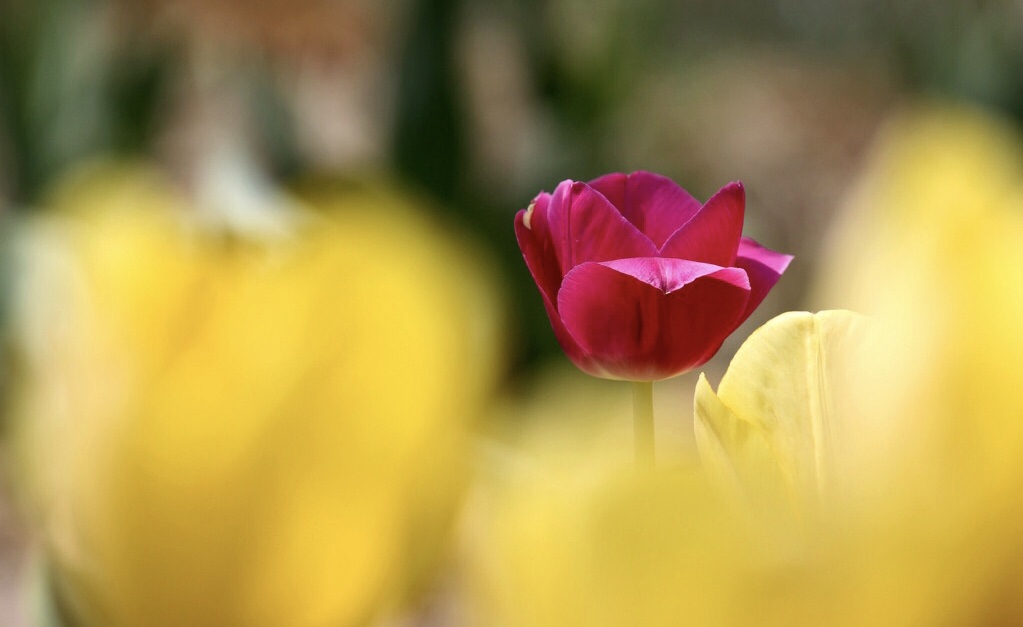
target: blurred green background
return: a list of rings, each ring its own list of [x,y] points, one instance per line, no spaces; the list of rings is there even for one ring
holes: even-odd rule
[[[742,179],[748,192],[746,233],[774,249],[796,255],[796,261],[771,296],[715,361],[723,364],[750,330],[781,311],[803,307],[804,292],[831,216],[878,128],[893,110],[922,98],[949,98],[979,103],[1023,120],[1023,4],[1011,1],[855,0],[692,0],[678,3],[661,0],[523,0],[290,0],[0,0],[0,219],[5,227],[45,206],[48,191],[70,168],[97,158],[143,159],[157,164],[199,205],[224,207],[231,212],[258,211],[274,190],[320,181],[355,187],[387,181],[423,198],[442,228],[469,235],[491,258],[507,302],[510,385],[560,355],[534,285],[514,241],[511,217],[540,190],[551,191],[562,178],[586,180],[611,171],[651,170],[668,175],[703,200],[729,180]],[[11,587],[23,544],[12,514],[0,506],[0,624],[19,624]]]
[[[554,1],[408,0],[380,4],[363,0],[299,0],[287,3],[262,0],[5,0],[0,7],[0,204],[6,217],[37,209],[56,177],[87,158],[114,155],[154,159],[200,202],[245,204],[268,187],[325,177],[353,184],[384,178],[431,197],[437,221],[474,235],[492,252],[510,295],[514,368],[519,371],[558,351],[510,229],[513,212],[566,177],[585,180],[609,171],[653,170],[670,176],[703,199],[729,180],[743,179],[750,194],[747,233],[798,258],[760,319],[797,304],[834,204],[876,128],[891,108],[920,95],[972,99],[1023,117],[1023,8],[1016,2],[841,1],[777,0],[768,2]]]

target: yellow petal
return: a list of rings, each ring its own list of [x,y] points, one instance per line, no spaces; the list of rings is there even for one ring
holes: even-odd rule
[[[606,410],[592,408],[592,399],[578,399],[572,409],[563,397],[559,403],[565,415],[536,424],[529,436],[517,442],[521,471],[490,479],[479,490],[475,503],[470,576],[480,614],[471,624],[561,627],[566,625],[667,627],[680,624],[725,625],[747,610],[738,597],[748,564],[761,554],[744,527],[698,469],[636,470],[627,430],[628,422]],[[566,426],[575,436],[566,439]]]
[[[871,414],[898,426],[904,432],[902,461],[918,465],[904,470],[930,478],[914,487],[918,493],[933,481],[938,499],[954,485],[967,484],[971,490],[994,488],[1009,491],[1023,471],[1023,428],[1015,417],[1023,414],[1023,395],[1017,380],[1023,364],[1023,233],[1023,143],[1018,128],[978,109],[948,105],[924,107],[904,112],[882,133],[869,166],[839,218],[814,291],[819,305],[847,307],[871,315],[901,338],[902,351],[877,356],[875,374],[870,383]],[[980,501],[996,502],[1004,498],[991,496]]]
[[[734,496],[740,500],[761,500],[765,497],[775,499],[788,493],[787,483],[764,431],[752,423],[737,417],[720,399],[713,390],[705,375],[701,373],[696,389],[695,402],[695,436],[699,453],[708,472],[724,489],[734,492]]]
[[[73,184],[82,194],[58,194],[59,209],[18,231],[23,257],[15,319],[28,367],[19,395],[20,441],[27,452],[35,514],[70,605],[83,623],[120,627],[304,627],[360,624],[400,604],[437,564],[467,479],[466,451],[469,423],[479,410],[497,370],[495,303],[478,259],[434,230],[407,200],[327,195],[321,215],[303,211],[290,234],[256,238],[211,231],[188,214],[188,202],[133,171],[102,171]]]
[[[819,313],[791,312],[774,318],[750,336],[735,355],[715,394],[704,376],[697,385],[695,404],[697,441],[702,458],[717,475],[732,478],[749,495],[759,495],[781,488],[798,509],[813,504],[830,485],[837,461],[836,439],[852,420],[856,404],[847,392],[845,360],[862,342],[866,324],[864,317],[845,311],[828,311]]]

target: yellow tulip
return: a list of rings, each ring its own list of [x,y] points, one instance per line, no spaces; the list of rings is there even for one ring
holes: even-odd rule
[[[83,625],[111,627],[255,627],[360,625],[391,610],[435,566],[466,480],[467,429],[495,375],[495,357],[493,301],[478,265],[393,194],[383,206],[374,195],[321,194],[315,201],[321,211],[291,210],[291,232],[274,236],[244,236],[204,226],[155,176],[116,169],[91,173],[55,195],[53,214],[26,225],[22,232],[16,327],[26,365],[18,405],[29,489],[61,592]]]
[[[898,337],[878,321],[847,311],[827,311],[819,313],[791,312],[774,318],[749,337],[734,357],[715,394],[705,376],[698,383],[695,401],[696,435],[703,463],[747,518],[762,531],[761,541],[778,546],[795,546],[800,560],[795,565],[799,574],[777,598],[785,613],[826,617],[828,625],[931,625],[968,613],[978,591],[972,561],[956,553],[965,538],[949,526],[950,520],[930,515],[909,493],[919,486],[907,475],[898,473],[899,464],[879,458],[878,452],[896,449],[903,432],[877,426],[878,401],[867,384],[878,359],[897,359]]]
[[[818,279],[817,301],[826,306],[848,307],[883,320],[902,340],[901,354],[878,360],[871,388],[877,408],[899,423],[907,423],[924,457],[932,456],[930,472],[947,472],[944,481],[986,482],[1023,469],[1023,428],[1011,417],[1023,414],[1023,397],[1015,380],[1023,365],[1023,242],[1023,143],[1016,128],[976,110],[942,107],[908,112],[893,122],[882,137],[869,167],[835,228],[831,254]]]
[[[889,509],[889,518],[914,521],[902,527],[904,533],[929,538],[946,559],[945,572],[959,571],[951,580],[975,592],[972,601],[980,620],[1011,623],[1023,613],[1018,597],[1019,556],[1023,554],[1023,508],[1019,507],[1018,486],[1023,476],[1023,392],[1018,378],[1023,369],[1023,157],[1023,140],[1017,127],[979,110],[945,105],[922,107],[906,112],[888,126],[869,165],[835,229],[830,258],[818,278],[817,301],[825,305],[848,307],[868,314],[884,324],[899,341],[896,349],[877,353],[862,383],[873,424],[888,426],[874,441],[887,458],[880,509]],[[881,482],[872,485],[881,494]]]

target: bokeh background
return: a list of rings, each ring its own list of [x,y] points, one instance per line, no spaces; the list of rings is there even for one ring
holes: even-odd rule
[[[749,331],[783,310],[807,308],[807,289],[833,217],[880,127],[899,109],[926,99],[969,101],[1023,122],[1023,3],[1012,0],[937,2],[930,0],[690,0],[610,0],[596,4],[579,0],[290,0],[0,0],[0,232],[6,240],[19,222],[46,209],[58,181],[97,159],[144,162],[160,170],[195,207],[227,215],[259,215],[282,191],[319,186],[348,189],[387,185],[416,198],[435,226],[469,240],[488,267],[504,308],[504,391],[511,396],[550,369],[565,365],[514,239],[511,217],[540,190],[550,191],[564,178],[586,180],[611,171],[650,170],[666,174],[703,200],[730,180],[742,179],[748,194],[746,234],[797,259],[762,307],[707,368],[719,373]],[[25,626],[28,531],[10,497],[10,473],[3,474],[6,498],[0,499],[0,625]],[[668,389],[691,389],[695,379],[685,376]]]

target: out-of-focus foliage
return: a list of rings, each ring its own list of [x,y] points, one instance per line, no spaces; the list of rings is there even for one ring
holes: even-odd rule
[[[157,116],[161,87],[169,69],[165,49],[161,42],[143,39],[124,28],[92,0],[12,0],[0,6],[0,161],[3,173],[0,177],[0,206],[13,202],[24,207],[37,201],[42,191],[67,169],[81,160],[106,151],[139,153],[150,148],[161,121]]]
[[[16,406],[31,501],[54,568],[56,596],[83,625],[132,626],[357,625],[396,609],[436,564],[466,477],[466,431],[496,376],[495,302],[474,257],[459,252],[392,192],[349,197],[324,191],[313,199],[316,210],[290,207],[288,232],[259,236],[204,223],[156,175],[143,169],[107,166],[75,175],[55,193],[49,212],[25,225],[19,236],[19,281],[16,291],[14,327],[25,365]]]
[[[386,171],[436,197],[437,214],[474,232],[496,250],[520,330],[517,363],[528,366],[557,352],[508,234],[508,213],[522,207],[537,189],[552,189],[564,177],[583,181],[609,171],[655,170],[680,181],[702,199],[731,179],[743,178],[758,218],[749,233],[809,261],[821,253],[818,243],[834,203],[877,123],[902,94],[922,91],[971,99],[1023,117],[1020,8],[1009,1],[983,3],[777,0],[676,3],[653,0],[588,3],[571,0],[511,3],[476,0],[407,0],[400,2],[297,0],[284,5],[246,0],[11,0],[0,6],[0,150],[3,204],[30,211],[49,184],[76,160],[113,150],[155,157],[193,191],[229,160],[279,184],[319,171]],[[810,277],[808,266],[797,262],[775,299],[781,310],[798,306]],[[748,329],[770,318],[766,309]]]

